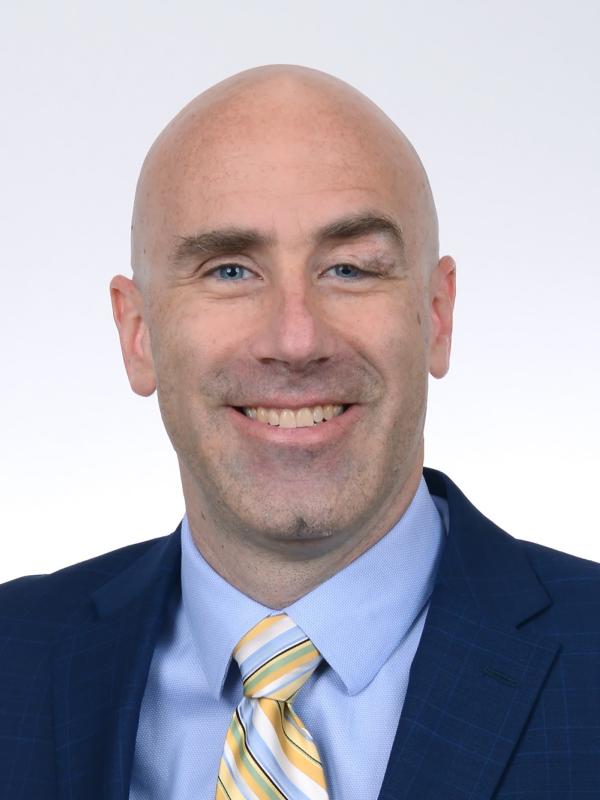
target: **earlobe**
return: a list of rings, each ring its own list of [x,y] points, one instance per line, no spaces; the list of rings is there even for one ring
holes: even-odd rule
[[[443,378],[449,369],[453,322],[453,312],[456,288],[456,266],[454,260],[449,256],[444,256],[439,262],[431,276],[429,293],[431,325],[430,332],[429,359],[429,370],[431,375],[436,378]]]
[[[114,320],[118,330],[124,363],[132,390],[142,396],[149,396],[155,391],[156,385],[149,333],[144,316],[143,298],[139,289],[132,280],[122,275],[116,275],[110,283],[110,293]]]

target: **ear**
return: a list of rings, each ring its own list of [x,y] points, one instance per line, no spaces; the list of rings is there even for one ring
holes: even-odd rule
[[[453,319],[453,312],[456,288],[456,266],[454,260],[449,256],[444,256],[439,262],[430,276],[429,291],[430,334],[429,345],[429,371],[434,378],[442,378],[447,372],[449,368]]]
[[[113,315],[119,334],[124,363],[132,390],[139,395],[149,396],[157,389],[150,343],[149,331],[144,318],[144,304],[141,292],[132,280],[122,275],[116,275],[110,283],[110,291]]]

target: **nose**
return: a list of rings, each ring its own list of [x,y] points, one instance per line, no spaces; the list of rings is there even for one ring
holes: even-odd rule
[[[286,366],[289,371],[303,371],[316,362],[324,362],[333,355],[335,347],[335,335],[328,320],[322,297],[308,281],[295,281],[293,285],[278,285],[272,288],[261,307],[262,319],[250,345],[253,356],[264,363],[277,362]]]

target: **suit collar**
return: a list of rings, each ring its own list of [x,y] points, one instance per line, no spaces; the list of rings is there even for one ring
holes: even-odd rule
[[[437,582],[467,601],[471,600],[474,606],[491,622],[500,622],[512,628],[519,626],[538,613],[546,609],[551,603],[550,597],[534,572],[519,541],[504,532],[477,510],[454,483],[440,471],[424,468],[424,476],[430,492],[446,499],[448,505],[450,534],[446,556],[442,559]]]
[[[127,568],[103,585],[90,596],[100,619],[106,618],[139,599],[140,595],[171,581],[178,578],[181,554],[181,522],[174,533],[159,540]]]
[[[471,797],[475,800],[491,799],[558,649],[556,643],[529,635],[526,622],[549,607],[550,599],[531,567],[520,543],[500,530],[474,508],[455,485],[442,473],[425,469],[424,474],[430,493],[447,498],[450,526],[423,633],[411,669],[407,694],[379,800]],[[77,625],[57,642],[55,656],[55,728],[61,800],[127,800],[140,708],[154,647],[169,604],[180,596],[180,527],[172,535],[155,543],[139,558],[93,594],[80,611]]]
[[[93,594],[80,610],[77,626],[56,643],[54,663],[55,677],[54,686],[55,730],[60,800],[128,800],[130,779],[140,708],[154,647],[169,604],[179,597],[180,525],[173,534],[152,544],[144,554]]]
[[[558,650],[557,643],[527,634],[527,621],[547,609],[551,601],[529,563],[520,543],[495,526],[475,509],[455,485],[442,473],[426,469],[424,473],[430,492],[446,498],[449,510],[450,528],[419,646],[411,667],[407,693],[379,800],[471,797],[475,800],[489,800],[498,784]]]

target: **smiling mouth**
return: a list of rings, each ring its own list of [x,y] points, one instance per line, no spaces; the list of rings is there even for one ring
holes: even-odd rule
[[[312,427],[326,422],[344,413],[351,406],[347,404],[326,404],[300,408],[295,410],[287,408],[245,407],[234,407],[236,411],[243,414],[247,417],[260,423],[269,425],[273,427],[288,428]]]

